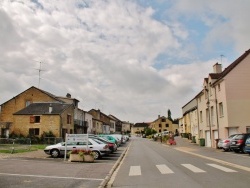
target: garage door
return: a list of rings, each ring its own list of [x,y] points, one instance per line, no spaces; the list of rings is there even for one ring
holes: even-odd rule
[[[210,131],[205,131],[206,139],[205,138],[206,146],[207,147],[211,147],[211,142],[210,135]]]
[[[228,131],[229,135],[228,136],[232,135],[233,134],[237,134],[238,133],[237,128],[233,127],[234,128],[228,128]]]
[[[218,131],[216,130],[213,131],[213,136],[214,140],[218,138]]]

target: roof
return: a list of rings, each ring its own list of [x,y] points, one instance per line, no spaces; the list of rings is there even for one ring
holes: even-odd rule
[[[33,86],[24,91],[20,93],[14,97],[10,99],[2,104],[0,105],[2,105],[8,102],[14,98],[29,90],[33,88],[38,90],[42,92],[43,93],[44,93],[57,101],[62,103],[66,103],[65,102],[59,99],[54,95],[46,91],[40,89]]]
[[[72,104],[58,103],[33,103],[31,104],[25,108],[13,114],[16,115],[32,115],[36,114],[43,115],[58,115],[60,114],[69,107],[73,105]],[[53,107],[52,108],[51,114],[49,111],[49,107]]]
[[[221,74],[220,72],[220,75],[218,79],[215,83],[222,79],[223,78],[230,72],[242,61],[250,54],[250,49],[248,50],[237,59],[231,64],[226,68],[225,69]]]
[[[144,123],[137,123],[132,126],[134,127],[148,127],[149,125],[148,124],[143,122]]]

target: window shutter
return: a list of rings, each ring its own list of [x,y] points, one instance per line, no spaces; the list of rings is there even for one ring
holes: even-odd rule
[[[35,117],[34,116],[30,116],[30,123],[34,123],[35,119]]]

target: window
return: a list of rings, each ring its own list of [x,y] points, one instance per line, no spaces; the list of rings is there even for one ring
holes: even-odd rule
[[[25,107],[29,106],[31,104],[31,100],[30,102],[29,100],[25,102]]]
[[[162,122],[166,122],[166,119],[162,119]]]
[[[166,124],[166,127],[169,127],[169,124]]]
[[[29,135],[38,136],[39,136],[39,128],[30,128],[29,131]]]
[[[223,103],[221,103],[223,102],[219,103],[219,113],[220,117],[223,117],[224,116],[223,107]]]
[[[40,123],[40,119],[41,120],[40,116],[30,116],[30,123]]]
[[[215,107],[211,106],[211,126],[215,125],[214,124],[214,108]]]
[[[218,85],[218,91],[220,91],[221,90],[220,85],[219,83]]]
[[[209,114],[209,109],[207,107],[206,112],[206,121],[208,127],[209,125],[209,117],[210,119]]]
[[[159,128],[163,127],[161,126],[163,125],[159,124]]]
[[[71,115],[68,114],[67,117],[67,124],[71,124]]]
[[[200,122],[203,122],[202,113],[202,111],[200,111]]]

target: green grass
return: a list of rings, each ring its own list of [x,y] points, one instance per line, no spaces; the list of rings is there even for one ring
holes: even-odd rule
[[[46,146],[47,145],[30,145],[32,146],[26,145],[14,145],[14,153],[21,153],[35,151],[39,150],[43,150]],[[0,153],[12,153],[13,151],[12,149],[13,145],[9,144],[3,145],[2,143],[0,146],[1,150],[0,148]]]

